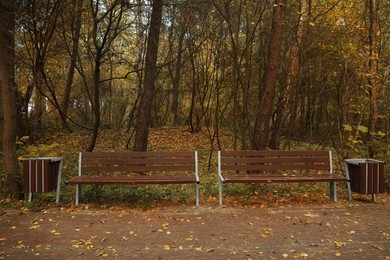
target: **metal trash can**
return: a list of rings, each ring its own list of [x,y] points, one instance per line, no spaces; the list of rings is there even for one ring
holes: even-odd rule
[[[27,158],[23,160],[23,191],[25,194],[29,194],[29,203],[32,199],[32,193],[44,193],[52,191],[57,190],[56,202],[58,203],[59,201],[60,186],[62,171],[62,158],[54,157],[41,157],[37,158]]]
[[[384,193],[384,162],[379,160],[371,159],[345,159],[345,168],[348,179],[350,180],[351,190],[358,193],[363,194],[371,194],[374,201],[376,201],[375,194]]]

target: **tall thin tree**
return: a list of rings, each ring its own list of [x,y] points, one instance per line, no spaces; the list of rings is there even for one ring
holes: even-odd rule
[[[137,151],[146,151],[148,142],[149,128],[151,124],[151,112],[157,67],[156,66],[159,42],[161,22],[162,20],[162,14],[163,0],[153,0],[151,18],[148,38],[146,55],[143,91],[141,95],[138,118],[135,130],[135,141],[133,149]]]
[[[278,68],[281,55],[281,48],[283,40],[283,33],[285,26],[285,12],[287,0],[276,0],[274,6],[273,19],[268,49],[268,53],[264,76],[264,82],[260,94],[259,106],[254,129],[253,148],[258,150],[267,148],[268,142],[268,138],[269,134],[271,117],[272,117],[273,103],[277,79]]]
[[[15,25],[14,0],[4,0],[0,2],[0,87],[2,94],[2,100],[4,115],[3,144],[5,171],[7,175],[7,181],[10,197],[14,199],[18,199],[21,192],[21,187],[18,181],[19,168],[16,153],[16,134],[17,130],[16,113],[16,87],[14,79],[15,74],[14,67],[14,29]]]

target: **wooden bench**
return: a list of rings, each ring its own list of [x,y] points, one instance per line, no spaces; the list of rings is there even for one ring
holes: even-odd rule
[[[85,184],[108,185],[128,184],[132,185],[145,184],[195,184],[196,194],[196,205],[199,206],[199,188],[198,161],[197,152],[184,151],[174,152],[169,151],[153,152],[83,152],[79,154],[79,165],[78,176],[71,179],[67,183],[72,185],[76,185],[75,204],[78,205],[81,192],[80,186]]]
[[[225,183],[279,183],[302,182],[326,182],[330,183],[330,198],[337,202],[336,182],[347,182],[349,199],[351,199],[350,181],[346,177],[333,174],[332,165],[332,156],[331,151],[281,151],[261,150],[259,151],[218,151],[218,171],[219,193],[219,204],[222,205],[222,185]]]

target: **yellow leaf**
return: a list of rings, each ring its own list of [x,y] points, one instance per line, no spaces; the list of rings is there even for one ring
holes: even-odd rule
[[[0,241],[4,241],[8,239],[5,238],[0,238]]]
[[[165,245],[164,248],[164,250],[170,250],[170,247],[167,245]]]
[[[341,254],[340,252],[336,252],[338,253],[334,253],[336,254],[334,255],[338,257],[342,255]]]
[[[309,25],[311,26],[315,26],[315,23],[314,22],[310,22]]]

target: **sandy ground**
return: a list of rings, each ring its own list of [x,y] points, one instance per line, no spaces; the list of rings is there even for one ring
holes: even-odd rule
[[[300,258],[316,259],[390,259],[390,202],[360,203],[330,203],[323,205],[310,205],[302,206],[262,208],[254,206],[236,207],[231,205],[219,207],[203,205],[198,208],[186,205],[165,207],[146,210],[114,207],[110,209],[92,209],[87,207],[69,208],[55,207],[37,212],[18,210],[3,210],[4,214],[0,216],[0,259],[87,259],[99,257],[104,258],[133,259],[292,259]]]

